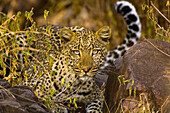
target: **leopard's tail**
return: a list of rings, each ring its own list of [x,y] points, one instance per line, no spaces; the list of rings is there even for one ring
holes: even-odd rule
[[[116,59],[124,55],[125,52],[132,46],[137,43],[137,42],[141,36],[141,25],[139,17],[134,6],[130,3],[126,1],[120,1],[115,4],[115,10],[123,16],[127,24],[127,34],[123,42],[122,43],[112,50],[108,51],[106,57],[106,61],[104,65],[104,67],[110,64],[111,62],[112,64],[115,60]]]

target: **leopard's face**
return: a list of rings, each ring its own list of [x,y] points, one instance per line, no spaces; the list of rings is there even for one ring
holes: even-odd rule
[[[66,61],[67,65],[72,67],[73,72],[80,77],[81,80],[85,80],[93,77],[96,73],[99,67],[105,62],[105,58],[107,50],[107,45],[108,45],[111,34],[111,31],[109,27],[104,27],[100,29],[95,33],[94,33],[90,31],[84,30],[77,32],[72,32],[72,31],[68,29],[64,29],[60,31],[60,37],[64,44],[63,45],[64,49],[62,51],[62,55],[63,53],[66,58],[67,56]]]

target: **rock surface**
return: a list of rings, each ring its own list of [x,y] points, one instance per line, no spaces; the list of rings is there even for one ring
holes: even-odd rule
[[[48,113],[51,111],[46,108],[45,108],[41,102],[32,91],[28,87],[24,86],[19,86],[11,87],[9,83],[5,80],[0,79],[0,113]]]
[[[164,113],[169,113],[170,109],[170,43],[159,40],[153,39],[149,39],[151,40],[146,40],[139,43],[134,46],[129,50],[125,53],[123,61],[122,69],[121,70],[121,74],[124,75],[124,79],[125,85],[123,84],[123,78],[121,86],[119,85],[115,85],[115,81],[119,84],[118,80],[114,74],[110,76],[109,77],[106,87],[106,93],[109,93],[110,98],[106,94],[106,98],[109,98],[108,102],[108,104],[110,112],[118,112],[122,111],[127,112],[135,112],[144,110],[147,112],[152,109],[154,109],[154,111],[161,111]],[[107,113],[108,111],[105,106],[105,110],[104,113]],[[120,106],[119,107],[117,102],[118,100],[120,104]],[[129,94],[129,89],[130,89],[132,88],[131,92]],[[122,101],[120,101],[120,98],[122,98]],[[125,80],[129,80],[130,81],[125,81]]]

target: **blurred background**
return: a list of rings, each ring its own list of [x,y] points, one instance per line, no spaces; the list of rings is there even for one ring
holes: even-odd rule
[[[115,47],[116,45],[120,43],[125,36],[126,34],[126,24],[122,17],[117,13],[114,10],[114,4],[119,0],[0,0],[0,13],[1,11],[0,19],[2,20],[3,19],[3,15],[6,14],[7,18],[9,18],[17,14],[18,10],[19,11],[21,12],[20,25],[21,30],[31,25],[31,22],[25,22],[27,21],[25,17],[24,18],[25,11],[29,11],[32,9],[34,14],[32,17],[36,23],[36,26],[39,26],[49,24],[53,24],[61,26],[83,26],[90,30],[97,31],[100,27],[105,26],[110,26],[112,30],[112,44],[111,48]],[[142,35],[143,39],[146,38],[155,38],[165,36],[167,36],[166,32],[168,32],[168,36],[169,38],[169,33],[168,29],[170,29],[170,23],[163,18],[153,7],[151,4],[152,2],[156,8],[157,7],[159,11],[163,13],[163,14],[168,20],[170,17],[170,9],[169,0],[126,0],[132,3],[136,8],[142,23]],[[46,21],[44,18],[44,10],[50,11],[48,16]],[[159,28],[162,27],[164,28]]]

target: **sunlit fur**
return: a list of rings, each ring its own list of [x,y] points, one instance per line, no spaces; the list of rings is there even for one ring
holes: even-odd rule
[[[83,31],[75,33],[74,34],[74,38],[68,45],[64,45],[64,50],[63,48],[62,54],[69,57],[68,60],[68,66],[71,66],[74,72],[80,77],[93,77],[96,73],[99,67],[104,63],[107,50],[105,46],[98,39],[99,37],[91,31],[83,30]]]

